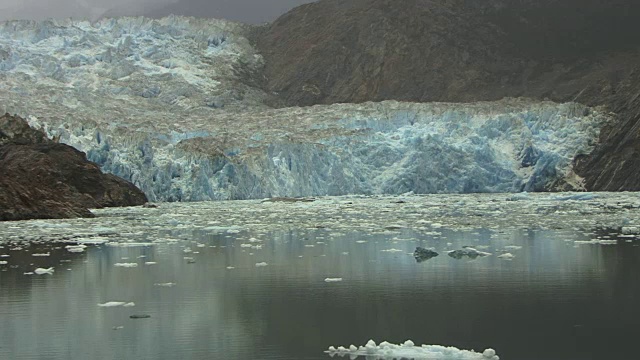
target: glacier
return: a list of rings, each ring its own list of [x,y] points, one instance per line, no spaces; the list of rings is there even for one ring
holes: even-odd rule
[[[42,129],[51,137],[81,150],[104,170],[137,184],[152,201],[191,201],[360,194],[509,192],[561,190],[583,190],[582,180],[572,171],[575,156],[589,154],[597,142],[601,127],[612,119],[606,111],[574,103],[563,104],[517,99],[463,104],[395,102],[326,105],[301,108],[273,108],[278,102],[260,87],[261,57],[250,44],[251,26],[220,20],[171,17],[160,19],[131,18],[107,19],[95,22],[69,20],[36,22],[14,21],[0,24],[0,110],[26,117],[31,125]]]

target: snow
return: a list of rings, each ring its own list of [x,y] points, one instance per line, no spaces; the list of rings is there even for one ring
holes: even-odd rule
[[[434,360],[500,360],[493,349],[487,349],[480,353],[473,351],[463,350],[453,347],[448,347],[436,345],[429,345],[415,346],[414,341],[408,340],[402,344],[395,344],[384,341],[377,345],[373,340],[369,340],[366,345],[357,347],[351,344],[348,348],[342,346],[336,347],[332,346],[325,352],[332,356],[338,355],[351,357],[352,359],[358,356],[366,357],[366,359],[411,359]]]
[[[128,18],[102,20],[95,23],[79,21],[13,21],[0,24],[0,106],[6,111],[27,117],[32,125],[42,127],[48,134],[87,153],[103,170],[134,182],[153,201],[190,201],[361,194],[403,194],[541,191],[559,187],[582,190],[581,179],[571,170],[574,156],[591,152],[602,126],[610,119],[608,113],[573,103],[560,104],[517,99],[465,104],[385,102],[274,109],[267,108],[269,95],[244,83],[237,73],[258,74],[263,60],[250,43],[248,26],[220,20],[171,17],[162,19]],[[573,200],[587,200],[590,196],[577,194]]]

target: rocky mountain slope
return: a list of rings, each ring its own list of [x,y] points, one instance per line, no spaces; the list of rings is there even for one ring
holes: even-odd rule
[[[593,190],[640,190],[640,21],[640,3],[623,0],[494,0],[484,1],[462,0],[323,0],[291,10],[256,36],[257,49],[264,56],[268,90],[278,94],[288,105],[305,105],[386,100],[463,102],[518,97],[580,102],[592,106],[603,105],[616,114],[619,120],[602,130],[599,146],[589,155],[576,159],[576,171],[586,179],[587,188]]]
[[[0,118],[0,220],[17,220],[43,218],[90,217],[94,215],[87,209],[104,207],[142,205],[147,200],[144,194],[132,184],[116,176],[109,174],[103,174],[95,163],[87,161],[85,154],[67,145],[57,143],[48,139],[43,132],[32,129],[23,119],[6,114]]]

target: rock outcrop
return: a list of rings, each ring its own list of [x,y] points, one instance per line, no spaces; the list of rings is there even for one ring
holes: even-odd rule
[[[103,174],[97,165],[87,160],[86,155],[70,146],[58,143],[47,138],[43,132],[31,128],[25,120],[7,114],[0,118],[0,220],[16,220],[46,218],[92,217],[89,208],[142,205],[147,201],[146,196],[132,184],[113,175]]]
[[[526,97],[564,102],[575,101],[591,106],[605,106],[617,115],[618,120],[602,130],[599,146],[589,155],[575,159],[575,170],[583,176],[588,190],[640,190],[640,21],[640,3],[623,0],[483,0],[323,0],[296,8],[265,28],[256,38],[259,50],[264,56],[268,90],[281,96],[288,105],[305,105],[386,100],[463,102],[500,99],[504,97]]]

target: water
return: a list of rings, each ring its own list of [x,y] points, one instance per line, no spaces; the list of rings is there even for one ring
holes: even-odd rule
[[[0,267],[0,359],[330,359],[323,351],[330,345],[362,345],[368,340],[401,342],[410,338],[418,344],[438,344],[479,351],[492,346],[503,359],[630,359],[636,357],[635,338],[640,321],[640,250],[638,236],[625,234],[619,226],[636,223],[638,198],[609,196],[590,202],[554,202],[549,196],[515,204],[498,197],[410,197],[397,204],[394,199],[333,198],[306,204],[262,204],[258,202],[238,202],[162,205],[160,209],[141,208],[100,210],[98,219],[4,223],[0,227],[0,255],[10,255]],[[455,260],[444,251],[458,249],[468,244],[494,255],[473,260]],[[441,256],[418,264],[410,254],[418,246],[434,248]],[[69,253],[64,247],[67,242],[107,242],[88,246],[84,253]],[[53,275],[24,275],[38,267],[56,267]],[[135,302],[135,307],[99,307],[109,301]],[[575,241],[615,240],[615,244],[580,244]],[[115,263],[137,263],[135,268],[114,267]],[[516,257],[506,261],[497,256],[508,251]],[[417,214],[428,222],[413,222],[411,214]],[[146,319],[130,319],[133,314],[151,315]],[[342,282],[325,282],[325,278],[343,278]],[[35,257],[31,254],[49,252],[51,256]],[[536,221],[528,222],[531,213],[538,213]],[[508,222],[499,214],[511,212]],[[486,216],[471,216],[482,210]]]

